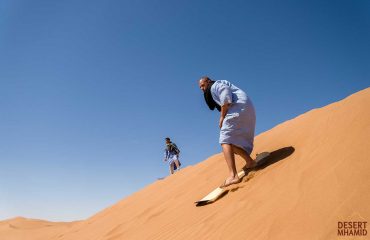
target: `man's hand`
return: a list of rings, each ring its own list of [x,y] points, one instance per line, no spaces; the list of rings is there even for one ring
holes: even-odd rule
[[[219,127],[221,130],[223,123],[224,117],[220,117],[219,123]]]
[[[219,123],[219,127],[221,130],[223,123],[223,121],[228,111],[229,105],[230,105],[229,103],[225,103],[222,107],[221,105],[221,110]]]

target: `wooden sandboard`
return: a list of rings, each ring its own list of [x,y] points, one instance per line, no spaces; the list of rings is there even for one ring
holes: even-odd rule
[[[228,190],[218,187],[215,189],[207,195],[202,199],[195,202],[196,206],[202,206],[211,203],[215,201],[222,196],[228,192],[226,191]]]
[[[215,189],[203,198],[202,199],[195,202],[196,206],[201,206],[214,202],[218,199],[224,195],[228,193],[229,190],[227,190],[224,188],[218,187]],[[255,160],[257,163],[256,167],[257,167],[264,163],[267,158],[270,154],[269,152],[264,152],[262,153],[257,155],[257,156]],[[243,170],[239,172],[238,175],[239,178],[243,178],[245,175],[245,171]]]
[[[202,199],[195,202],[196,206],[200,206],[205,205],[211,203],[215,201],[228,192],[230,190],[226,190],[225,188],[218,187],[215,189],[203,198]],[[239,178],[243,178],[245,175],[245,171],[243,170],[238,173]]]

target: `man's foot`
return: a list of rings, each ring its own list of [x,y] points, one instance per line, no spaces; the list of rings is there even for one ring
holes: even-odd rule
[[[257,162],[256,161],[252,161],[252,162],[246,164],[246,167],[245,165],[244,170],[248,170],[252,169],[257,166]]]
[[[241,182],[241,178],[240,178],[237,176],[233,177],[231,177],[227,178],[224,182],[220,187],[223,188],[229,186],[233,184],[236,184]]]

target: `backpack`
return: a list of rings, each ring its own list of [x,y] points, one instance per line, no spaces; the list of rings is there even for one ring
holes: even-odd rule
[[[171,143],[169,147],[169,151],[176,154],[177,156],[180,152],[180,151],[175,143]]]

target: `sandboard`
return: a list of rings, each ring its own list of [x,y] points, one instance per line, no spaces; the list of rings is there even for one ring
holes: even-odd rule
[[[228,192],[230,190],[226,190],[226,188],[217,187],[216,189],[215,189],[203,198],[200,200],[195,202],[196,206],[200,206],[205,205],[211,203],[215,201]],[[238,173],[239,178],[243,178],[245,175],[245,171],[243,170]]]
[[[257,162],[257,163],[256,167],[260,166],[265,163],[268,158],[269,155],[270,157],[270,152],[264,152],[257,154],[255,161]]]
[[[201,206],[215,202],[218,199],[224,195],[230,190],[228,190],[225,188],[218,187],[215,189],[203,198],[202,199],[195,202],[196,206]],[[262,165],[270,154],[269,152],[265,152],[258,154],[255,160],[257,163],[256,167]],[[239,178],[243,178],[245,176],[246,172],[243,170],[239,172],[238,175]]]

